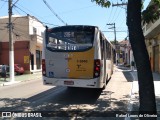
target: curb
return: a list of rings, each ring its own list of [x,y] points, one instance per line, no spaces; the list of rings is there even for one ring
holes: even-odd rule
[[[11,82],[9,81],[5,83],[1,83],[0,86],[7,86],[12,85],[18,83],[22,82],[21,81],[17,81]]]
[[[24,82],[36,79],[40,79],[41,77],[40,78],[41,74],[40,73],[40,77],[38,73],[35,74],[36,76],[26,79],[24,77],[23,80],[15,80],[14,82],[10,82],[9,80],[6,82],[2,82],[0,83],[0,87],[3,86],[7,86],[12,85],[17,83]],[[38,77],[37,78],[37,76],[38,76]]]
[[[18,83],[20,83],[20,81],[15,81],[13,82],[9,82],[3,83],[3,86],[7,86],[12,85]]]

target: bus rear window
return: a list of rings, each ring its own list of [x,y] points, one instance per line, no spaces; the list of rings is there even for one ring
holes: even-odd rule
[[[93,46],[94,34],[94,29],[96,28],[87,26],[88,27],[82,26],[78,27],[64,26],[66,27],[61,27],[57,29],[56,28],[51,30],[51,31],[47,33],[46,42],[47,43],[46,47],[51,50],[54,51],[80,51],[89,49]]]

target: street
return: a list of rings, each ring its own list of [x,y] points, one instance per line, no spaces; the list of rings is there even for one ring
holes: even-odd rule
[[[49,86],[44,86],[41,79],[32,80],[15,84],[8,86],[0,87],[0,111],[21,111],[25,112],[32,111],[38,111],[43,112],[47,111],[49,112],[56,111],[57,113],[58,114],[54,113],[54,116],[58,117],[67,117],[65,113],[61,116],[61,114],[59,115],[57,111],[81,111],[81,113],[75,113],[78,114],[82,114],[82,111],[86,111],[86,113],[82,115],[79,116],[80,118],[86,116],[90,118],[93,117],[109,117],[109,119],[113,118],[114,120],[116,114],[114,113],[119,113],[117,114],[123,113],[128,110],[128,107],[130,98],[132,82],[133,79],[130,73],[130,71],[126,70],[119,69],[117,68],[114,72],[110,81],[109,81],[105,90],[94,89],[84,88],[74,88]],[[120,118],[118,119],[124,119],[124,117]],[[105,114],[102,113],[105,112]]]

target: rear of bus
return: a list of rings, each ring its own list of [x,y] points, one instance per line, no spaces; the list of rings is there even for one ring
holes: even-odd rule
[[[97,88],[101,88],[103,86],[99,84],[100,80],[100,61],[97,56],[98,56],[98,52],[99,48],[97,46],[98,42],[94,41],[97,39],[97,34],[98,28],[93,26],[64,26],[60,27],[56,27],[51,29],[46,29],[45,36],[45,40],[44,40],[42,60],[42,65],[43,83],[46,85],[64,86],[79,87]]]

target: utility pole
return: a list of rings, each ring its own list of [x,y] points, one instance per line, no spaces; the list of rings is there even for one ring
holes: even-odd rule
[[[121,2],[123,3],[118,4],[120,3],[114,4],[112,4],[113,8],[115,6],[123,6],[128,4],[129,3],[125,3]]]
[[[112,25],[114,26],[108,29],[110,29],[114,28],[114,32],[115,38],[114,42],[115,44],[115,52],[114,55],[115,53],[114,60],[115,64],[116,62],[116,66],[118,64],[117,59],[118,61],[116,50],[116,30],[115,23],[110,23],[106,25]]]
[[[128,5],[127,1],[126,3],[121,2],[123,3],[112,4],[113,7],[118,6],[116,7],[121,6],[127,6]],[[127,17],[127,8],[122,8],[126,10],[126,19]],[[128,35],[127,34],[127,36],[128,36]]]
[[[115,40],[114,41],[116,46],[116,30],[115,23],[110,23],[106,25],[112,25],[114,26],[108,29],[110,29],[114,28],[114,30]]]
[[[9,19],[9,59],[10,73],[10,82],[14,82],[15,81],[14,78],[14,47],[13,43],[14,45],[12,38],[12,27],[13,29],[11,18],[12,20],[12,0],[10,0],[8,1],[9,13],[8,11]]]
[[[117,7],[120,6],[121,7],[121,6],[126,6],[126,7],[123,8],[125,9],[126,12],[126,19],[127,19],[127,5],[129,4],[127,2],[124,3],[123,1],[122,3],[112,4],[113,8],[114,6],[117,6]],[[127,64],[129,60],[129,65],[134,58],[133,58],[133,52],[132,51],[130,52],[130,56],[128,56],[127,58],[129,58],[129,59],[127,59]],[[127,36],[129,36],[129,32],[127,32]],[[125,54],[125,55],[127,55]],[[125,57],[126,58],[126,56]],[[127,38],[127,37],[126,37]]]

